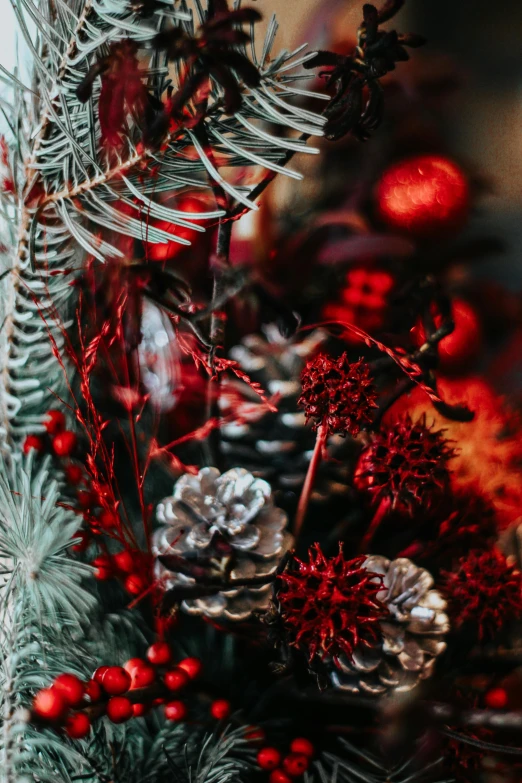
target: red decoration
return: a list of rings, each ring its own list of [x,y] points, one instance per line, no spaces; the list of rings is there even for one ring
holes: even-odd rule
[[[112,578],[114,574],[110,557],[106,555],[100,555],[96,557],[92,564],[96,569],[94,575],[96,579],[101,581],[105,581]]]
[[[432,155],[425,155],[398,162],[387,169],[377,186],[376,193],[377,210],[381,219],[391,227],[403,231],[408,231],[419,237],[427,238],[450,234],[460,229],[467,217],[469,209],[469,189],[465,174],[455,163],[444,157]]]
[[[29,435],[24,439],[23,450],[24,454],[27,454],[33,449],[40,453],[44,451],[45,447],[43,440],[39,437],[35,435]]]
[[[231,706],[229,701],[222,699],[216,700],[211,704],[210,710],[212,717],[218,720],[223,720],[228,718],[231,712]]]
[[[103,678],[105,674],[110,667],[105,665],[102,665],[96,669],[92,676],[92,679],[96,682],[101,685],[102,683]]]
[[[149,647],[146,654],[149,661],[154,665],[160,666],[169,663],[172,657],[172,653],[169,645],[165,642],[156,642]]]
[[[371,424],[373,410],[376,406],[376,392],[367,363],[362,359],[354,363],[350,363],[345,353],[336,360],[322,353],[307,363],[301,374],[302,393],[297,403],[304,408],[307,420],[314,419],[314,429],[321,425],[326,427],[328,433],[348,433],[355,435],[364,427]]]
[[[118,515],[111,511],[103,508],[100,512],[97,517],[99,525],[103,528],[107,530],[113,529],[118,526],[119,520]]]
[[[117,666],[109,666],[103,675],[101,681],[101,685],[106,692],[111,695],[121,695],[129,690],[131,683],[131,677],[127,671],[123,667]]]
[[[35,696],[33,702],[33,710],[36,715],[43,719],[51,721],[57,721],[63,718],[68,708],[67,704],[60,692],[53,688],[47,688],[39,691]]]
[[[140,703],[136,703],[132,705],[133,709],[133,717],[143,717],[148,711],[148,706]]]
[[[340,301],[328,302],[324,308],[322,313],[324,320],[338,321],[355,325],[367,332],[373,334],[382,328],[390,294],[395,284],[393,276],[387,270],[360,265],[352,267],[346,274],[345,285],[340,294]],[[341,334],[344,341],[360,345],[360,339],[347,329]]]
[[[489,690],[485,695],[485,702],[486,706],[492,709],[503,709],[507,706],[508,702],[508,696],[504,688],[499,687]]]
[[[108,700],[106,711],[107,717],[114,723],[118,724],[128,721],[133,715],[133,706],[128,698],[121,696],[115,696]]]
[[[135,657],[125,662],[124,667],[125,671],[132,677],[135,670],[147,664],[147,662],[143,658]]]
[[[102,75],[102,84],[98,106],[98,110],[102,141],[111,147],[121,147],[127,112],[135,112],[137,116],[143,116],[147,99],[146,88],[142,80],[137,54],[138,46],[133,40],[128,39],[110,44],[110,53],[106,59],[107,67]]]
[[[456,297],[452,302],[451,308],[454,325],[454,330],[440,341],[438,345],[439,367],[443,372],[454,374],[462,374],[479,353],[482,341],[482,332],[480,320],[474,308],[466,301]],[[419,346],[425,342],[426,336],[423,324],[420,322],[412,331],[415,344]],[[435,328],[439,328],[442,323],[442,317],[435,312],[433,316]]]
[[[74,739],[80,739],[84,738],[89,734],[91,727],[91,723],[88,715],[84,712],[80,711],[69,716],[66,721],[65,729],[68,736]]]
[[[398,421],[386,429],[375,434],[371,443],[362,453],[355,473],[355,482],[359,489],[368,491],[377,504],[388,498],[392,506],[411,513],[421,505],[428,507],[434,499],[440,497],[449,484],[449,472],[447,464],[455,453],[443,435],[443,430],[436,430],[426,425],[426,416],[421,417],[415,424],[408,415],[403,419]]]
[[[260,749],[257,755],[257,762],[260,767],[265,770],[273,770],[280,766],[281,758],[281,754],[275,747],[265,747]]]
[[[49,434],[55,434],[64,430],[66,422],[65,415],[61,411],[57,410],[50,410],[46,415],[44,423],[46,430]]]
[[[52,441],[53,452],[60,457],[70,456],[75,450],[77,443],[77,436],[71,431],[66,430],[55,435]]]
[[[92,703],[99,701],[102,695],[102,690],[98,681],[91,679],[86,683],[85,688],[85,695],[90,699],[88,700]]]
[[[277,595],[281,608],[281,617],[291,645],[301,648],[311,661],[315,655],[336,657],[342,652],[351,657],[354,650],[358,645],[373,646],[380,637],[379,620],[387,614],[387,608],[375,597],[381,588],[382,578],[364,568],[364,556],[345,561],[341,544],[338,555],[327,559],[316,543],[309,551],[309,563],[294,558],[293,562],[297,567],[285,571],[279,578],[281,585]]]
[[[159,243],[146,242],[146,252],[147,260],[152,261],[165,261],[170,260],[184,250],[186,250],[186,246],[176,241],[166,241]],[[154,227],[180,238],[185,239],[193,243],[195,239],[201,236],[201,233],[191,228],[170,223],[169,221],[154,221]],[[190,215],[205,212],[207,208],[204,202],[190,196],[186,196],[179,199],[178,203],[174,205],[174,208],[187,214],[187,220],[190,220]],[[205,226],[205,221],[198,220],[198,225]]]
[[[76,707],[82,702],[85,691],[85,685],[76,675],[67,673],[62,673],[54,680],[53,688],[58,691],[66,703],[72,707]]]
[[[84,475],[82,469],[79,465],[73,464],[71,465],[67,465],[64,469],[65,474],[67,482],[72,485],[78,485],[82,480]]]
[[[190,679],[186,671],[185,671],[179,667],[167,672],[164,676],[164,682],[167,688],[172,691],[176,691],[186,686]]]
[[[178,663],[177,668],[183,669],[186,672],[190,679],[194,679],[199,676],[203,668],[201,660],[195,657],[190,657],[184,659]]]
[[[307,739],[302,737],[298,737],[291,742],[290,749],[294,754],[303,754],[311,759],[315,754],[315,748],[313,744]]]
[[[449,604],[449,611],[454,628],[461,628],[464,624],[476,629],[480,640],[491,638],[511,621],[520,617],[522,613],[522,572],[508,564],[503,554],[496,549],[486,552],[471,551],[468,556],[461,559],[453,572],[444,572],[445,582],[445,591]]]
[[[124,550],[113,555],[112,560],[115,567],[120,571],[127,574],[132,573],[135,567],[135,559],[132,554],[132,553],[127,550]]]
[[[88,547],[91,539],[90,534],[86,531],[80,530],[74,534],[74,539],[81,539],[71,547],[74,552],[81,552],[85,551]]]
[[[77,499],[79,507],[83,509],[89,509],[97,503],[97,496],[92,490],[88,490],[82,489],[77,492]]]
[[[303,754],[292,753],[283,759],[283,767],[286,773],[292,777],[297,777],[303,774],[308,769],[309,763],[309,759],[307,755]]]
[[[139,595],[145,591],[148,587],[149,583],[145,576],[139,573],[133,573],[128,575],[125,581],[124,585],[126,590],[132,595]]]
[[[292,783],[290,776],[286,774],[282,769],[277,769],[272,771],[269,777],[269,783]]]
[[[166,704],[164,710],[166,720],[175,721],[182,721],[186,717],[187,713],[187,709],[185,704],[181,701],[171,701]]]
[[[131,690],[149,686],[154,682],[156,675],[154,668],[145,661],[141,666],[136,666],[131,675]]]

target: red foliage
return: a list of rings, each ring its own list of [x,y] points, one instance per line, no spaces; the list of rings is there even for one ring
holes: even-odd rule
[[[351,364],[345,352],[336,360],[322,353],[306,363],[301,375],[302,393],[297,403],[305,409],[307,420],[314,419],[314,429],[321,425],[326,427],[328,433],[356,434],[364,427],[371,424],[373,410],[376,406],[377,393],[370,375],[370,368],[363,359]]]
[[[138,48],[136,43],[128,39],[110,44],[110,52],[107,58],[107,67],[101,76],[101,90],[99,100],[98,109],[102,141],[111,147],[121,147],[126,117],[131,111],[141,116],[145,108],[147,97],[147,92],[140,73],[137,55]]]
[[[505,627],[509,622],[522,616],[522,573],[513,566],[509,565],[502,553],[495,549],[487,552],[471,551],[467,557],[462,557],[455,570],[444,574],[445,582],[444,590],[448,600],[450,614],[454,628],[460,628],[465,624],[476,627],[478,638],[482,640],[491,638]]]
[[[398,508],[411,513],[421,505],[429,507],[435,499],[440,498],[449,485],[449,472],[447,464],[455,453],[443,435],[444,430],[435,430],[427,425],[425,415],[414,423],[408,415],[388,428],[376,433],[370,445],[362,452],[356,472],[356,485],[361,489],[368,491],[376,504],[388,498],[393,508]]]
[[[290,644],[304,650],[310,661],[317,655],[322,657],[330,655],[335,659],[342,653],[350,657],[358,645],[374,646],[380,635],[378,623],[387,613],[387,607],[375,598],[382,587],[382,577],[364,569],[365,556],[345,560],[341,544],[336,557],[326,558],[317,543],[309,551],[309,563],[293,558],[293,569],[285,571],[279,578],[281,584],[277,596],[281,609],[281,616]]]

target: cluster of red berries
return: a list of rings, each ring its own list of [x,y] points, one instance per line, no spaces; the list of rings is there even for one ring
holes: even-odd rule
[[[267,746],[260,749],[257,755],[257,762],[260,768],[270,772],[269,779],[270,783],[291,783],[292,779],[299,777],[306,772],[315,753],[315,749],[312,743],[306,738],[295,738],[291,743],[290,748],[290,752],[284,757],[277,748]]]
[[[94,575],[97,580],[104,581],[115,578],[119,578],[127,592],[134,596],[142,595],[149,587],[151,583],[151,570],[152,562],[149,554],[141,551],[132,551],[126,549],[114,554],[99,554],[92,563],[96,570]]]
[[[74,452],[77,446],[77,438],[74,432],[66,429],[66,422],[65,415],[60,410],[50,410],[46,415],[46,419],[44,423],[46,434],[39,435],[31,434],[26,437],[23,446],[24,453],[27,454],[33,449],[41,453],[51,450],[57,457],[70,457]]]
[[[99,666],[88,682],[83,682],[74,674],[65,673],[58,676],[51,687],[40,690],[33,699],[33,717],[37,720],[47,722],[63,728],[70,737],[78,739],[88,736],[93,719],[106,715],[112,723],[123,723],[134,717],[141,717],[153,706],[164,705],[165,719],[172,721],[183,721],[189,712],[184,701],[172,698],[184,689],[201,673],[202,665],[199,658],[189,657],[173,665],[171,648],[165,641],[159,641],[149,646],[145,658],[132,658],[122,666]],[[223,719],[229,716],[231,710],[229,702],[218,700],[211,703],[210,712],[215,719]]]

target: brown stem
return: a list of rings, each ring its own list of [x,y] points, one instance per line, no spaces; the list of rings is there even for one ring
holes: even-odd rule
[[[311,494],[315,480],[318,468],[321,462],[323,451],[325,447],[328,433],[327,428],[324,424],[320,424],[317,430],[317,434],[316,441],[312,457],[310,461],[300,497],[295,519],[294,528],[294,536],[297,539],[301,531],[308,507]]]
[[[367,554],[370,545],[379,527],[383,520],[387,515],[390,509],[390,500],[386,497],[381,500],[378,506],[367,530],[361,542],[359,549],[359,554]]]

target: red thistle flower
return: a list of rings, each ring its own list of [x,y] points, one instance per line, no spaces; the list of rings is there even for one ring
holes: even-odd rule
[[[443,574],[445,581],[445,591],[449,604],[449,610],[454,627],[459,628],[466,624],[473,624],[477,627],[479,639],[491,638],[511,621],[522,616],[522,573],[513,566],[509,565],[501,552],[494,549],[486,552],[471,551],[466,557],[461,558],[455,570]]]
[[[429,506],[436,495],[439,498],[448,485],[449,479],[448,461],[453,457],[455,452],[443,436],[443,430],[434,430],[426,425],[426,416],[413,423],[410,417],[406,416],[403,420],[396,422],[392,427],[375,435],[371,444],[362,452],[356,472],[355,480],[359,489],[366,489],[377,503],[389,499],[393,508],[400,508],[411,513],[422,504]]]
[[[296,568],[285,572],[279,578],[282,583],[277,596],[280,605],[281,617],[290,644],[303,650],[311,661],[317,654],[323,657],[330,654],[335,660],[342,652],[351,657],[357,645],[374,646],[380,637],[379,620],[388,614],[386,606],[376,599],[376,595],[382,588],[382,577],[364,568],[365,556],[345,561],[341,544],[336,557],[326,558],[316,543],[309,551],[309,563],[294,558],[293,563]]]
[[[362,359],[354,363],[350,363],[345,352],[336,359],[321,353],[305,365],[301,375],[302,391],[298,404],[304,408],[307,420],[314,419],[314,429],[321,425],[326,427],[329,434],[338,433],[355,435],[364,427],[372,423],[372,411],[376,406],[377,393],[370,375],[370,369],[367,363]]]

